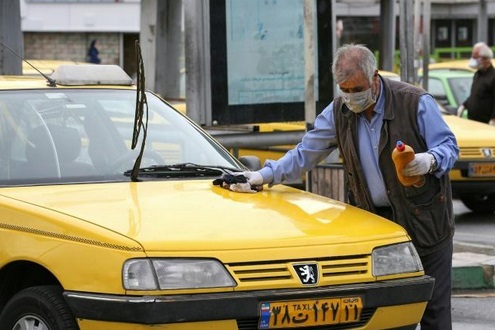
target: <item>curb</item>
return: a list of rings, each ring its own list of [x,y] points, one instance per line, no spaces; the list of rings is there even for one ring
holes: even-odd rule
[[[495,288],[495,256],[469,252],[457,252],[453,254],[452,273],[452,289],[491,289]]]

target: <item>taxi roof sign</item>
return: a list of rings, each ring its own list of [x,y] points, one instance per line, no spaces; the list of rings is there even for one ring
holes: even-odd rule
[[[70,85],[74,86],[79,85],[123,85],[128,86],[134,84],[131,78],[120,66],[114,65],[99,65],[89,64],[87,65],[62,65],[57,68],[50,77],[55,80],[56,84],[61,85]]]

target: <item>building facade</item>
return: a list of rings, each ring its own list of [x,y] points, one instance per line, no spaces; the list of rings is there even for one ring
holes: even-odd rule
[[[97,40],[97,46],[102,64],[118,64],[131,74],[135,71],[135,60],[134,41],[139,39],[140,25],[140,0],[20,0],[21,20],[21,27],[23,35],[24,55],[27,59],[44,59],[86,62],[88,49],[92,40]]]
[[[141,0],[21,0],[21,27],[24,38],[24,56],[29,59],[48,59],[78,61],[86,61],[88,47],[92,40],[98,40],[98,47],[102,63],[121,65],[131,75],[135,70],[135,59],[134,42],[140,38],[141,26],[153,28],[153,24],[140,24]],[[491,45],[495,45],[495,0],[429,0],[431,4],[431,37],[430,35],[432,57],[436,60],[469,56],[471,46],[478,41],[484,41]],[[396,39],[394,47],[399,48],[398,22],[395,31],[381,31],[380,3],[393,0],[328,0],[334,3],[337,19],[342,29],[339,43],[356,42],[367,44],[373,50],[379,50],[379,40],[384,36]],[[396,0],[396,9],[404,0]]]

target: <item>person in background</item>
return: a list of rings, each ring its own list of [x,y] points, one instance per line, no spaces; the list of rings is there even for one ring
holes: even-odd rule
[[[462,116],[464,110],[468,109],[468,119],[490,124],[495,126],[495,70],[492,64],[493,53],[492,49],[483,42],[478,42],[473,46],[472,53],[469,63],[470,67],[477,70],[473,78],[470,95],[459,107],[457,111],[458,116]]]
[[[451,313],[451,277],[453,246],[454,220],[451,186],[448,174],[458,157],[459,150],[455,136],[445,122],[433,97],[424,90],[407,83],[383,78],[378,73],[375,56],[366,46],[358,44],[347,44],[338,49],[332,62],[332,72],[341,92],[316,118],[313,129],[307,132],[298,144],[277,161],[267,160],[261,170],[242,172],[251,185],[275,184],[296,181],[304,172],[312,169],[337,147],[343,160],[349,203],[394,221],[406,229],[419,253],[426,274],[435,278],[435,287],[421,322],[421,329],[448,330],[452,328]],[[403,186],[399,181],[391,155],[398,140],[402,140],[415,150],[415,158],[402,170],[405,176],[423,175],[426,183],[419,188]]]
[[[97,48],[96,47],[97,40],[95,38],[93,41],[92,39],[90,46],[88,50],[87,56],[88,58],[88,62],[95,64],[99,64],[101,63],[101,59],[99,57],[99,52]]]

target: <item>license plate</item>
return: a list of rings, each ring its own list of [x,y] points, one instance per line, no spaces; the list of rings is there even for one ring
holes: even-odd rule
[[[470,163],[469,165],[468,176],[473,177],[484,177],[495,176],[495,163]]]
[[[332,325],[346,323],[359,322],[363,306],[361,297],[342,297],[340,298],[335,298],[308,300],[282,301],[276,302],[263,302],[260,306],[260,316],[259,329],[266,329],[289,328],[328,325]]]

